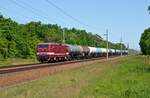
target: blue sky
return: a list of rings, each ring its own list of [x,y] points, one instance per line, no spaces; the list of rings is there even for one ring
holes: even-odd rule
[[[51,1],[62,9],[69,14],[79,20],[85,24],[90,25],[88,26],[84,25],[77,22],[68,17],[62,13],[57,9],[51,5],[50,5],[44,0],[1,0],[0,7],[0,11],[4,16],[9,17],[16,21],[20,23],[26,23],[32,21],[41,21],[44,23],[49,23],[61,25],[62,27],[66,27],[70,28],[74,27],[80,29],[85,29],[86,31],[101,35],[104,39],[106,37],[104,36],[103,36],[107,28],[109,31],[109,40],[113,42],[119,42],[120,40],[121,34],[123,37],[123,41],[125,44],[129,43],[130,47],[130,48],[139,49],[139,45],[138,45],[141,33],[147,28],[150,27],[150,16],[147,11],[148,4],[149,6],[150,4],[150,0],[49,0]],[[11,1],[17,1],[19,5],[20,6],[17,5],[13,2]]]

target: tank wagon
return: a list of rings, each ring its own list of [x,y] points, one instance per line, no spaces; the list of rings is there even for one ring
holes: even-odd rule
[[[36,56],[37,54],[37,60],[40,62],[47,62],[56,61],[65,60],[80,59],[84,59],[89,58],[106,56],[107,50],[106,48],[92,47],[85,46],[73,45],[67,44],[51,43],[39,43],[37,46],[37,51]],[[111,56],[116,55],[120,55],[121,53],[121,51],[116,49],[108,49],[108,54]],[[126,50],[122,50],[122,54],[125,55],[129,54],[128,53],[128,51]]]
[[[82,53],[83,58],[88,58],[89,56],[90,51],[89,47],[85,46],[81,46],[83,50]]]
[[[83,48],[81,46],[75,45],[68,45],[70,44],[66,45],[67,46],[69,47],[67,48],[69,52],[69,58],[74,59],[78,59],[82,57]]]
[[[89,53],[89,57],[95,57],[96,55],[96,48],[94,47],[87,47],[90,49]]]

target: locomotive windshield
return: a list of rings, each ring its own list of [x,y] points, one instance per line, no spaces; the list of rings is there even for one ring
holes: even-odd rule
[[[44,45],[38,45],[38,48],[48,48],[48,45],[42,44]]]

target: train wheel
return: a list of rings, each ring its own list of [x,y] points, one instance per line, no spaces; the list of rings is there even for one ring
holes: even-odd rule
[[[44,60],[40,60],[40,63],[44,63]]]
[[[60,61],[59,60],[59,58],[56,58],[56,62]]]

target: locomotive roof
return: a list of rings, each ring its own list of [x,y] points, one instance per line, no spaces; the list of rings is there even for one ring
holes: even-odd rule
[[[61,43],[49,42],[47,43],[40,43],[37,45],[44,45],[51,44],[55,44],[60,45]]]

